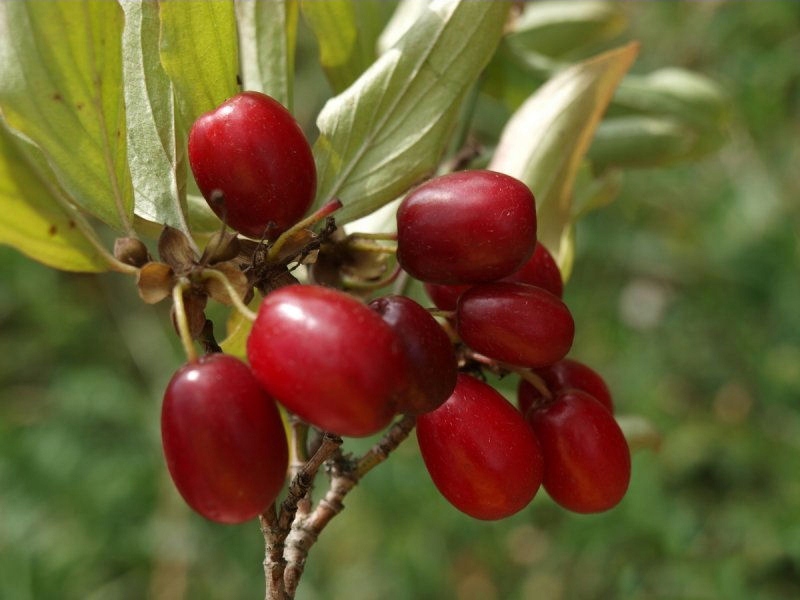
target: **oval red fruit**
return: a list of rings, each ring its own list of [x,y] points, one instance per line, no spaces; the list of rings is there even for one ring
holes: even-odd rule
[[[492,281],[510,274],[522,266],[532,254],[536,240],[536,222],[534,195],[523,183],[507,175],[490,171],[477,170],[457,172],[432,179],[409,193],[400,204],[397,214],[398,262],[409,274],[423,281],[450,284],[464,284]]]
[[[553,257],[543,244],[537,242],[533,255],[521,268],[501,281],[517,282],[540,287],[560,298],[563,296],[563,282],[560,271]]]
[[[491,520],[505,518],[521,510],[533,499],[541,484],[543,470],[541,453],[535,436],[518,411],[490,386],[468,375],[459,374],[454,392],[444,404],[434,411],[420,416],[417,422],[417,437],[422,457],[433,482],[445,498],[459,510],[477,519]]]
[[[162,406],[161,425],[163,448],[167,464],[174,483],[186,502],[196,511],[208,519],[224,523],[240,523],[256,517],[275,500],[285,480],[288,464],[288,450],[284,427],[275,403],[262,390],[245,364],[230,355],[212,354],[185,365],[176,372],[167,386]]]
[[[552,394],[572,388],[584,391],[595,398],[613,414],[614,410],[613,400],[610,390],[601,375],[586,365],[575,360],[566,358],[548,366],[534,371],[538,374]],[[518,387],[518,404],[523,415],[535,404],[540,403],[542,396],[529,382],[521,380]]]
[[[247,342],[247,354],[254,373],[261,384],[276,400],[305,421],[323,430],[344,436],[368,436],[384,428],[394,415],[396,402],[408,383],[408,363],[401,342],[392,330],[378,315],[356,299],[335,289],[312,285],[291,285],[269,293],[263,300]]]
[[[428,311],[408,297],[395,295],[374,299],[369,305],[393,330],[397,335],[409,360],[410,373],[409,386],[402,395],[396,408],[399,413],[418,414],[428,412],[440,406],[451,394],[456,384],[457,362],[452,343],[449,337]]]
[[[598,401],[587,393],[575,389],[559,392],[551,403],[529,410],[527,417],[539,441],[544,459],[544,473],[543,486],[553,500],[563,507],[578,513],[593,513],[607,510],[617,505],[625,495],[629,484],[631,472],[631,461],[629,448],[622,432],[611,413]]]
[[[518,270],[499,281],[522,283],[540,287],[561,298],[563,294],[563,281],[558,267],[549,251],[537,241],[532,257]],[[467,284],[459,285],[438,284],[425,282],[423,286],[427,294],[437,308],[444,310],[456,310],[459,296],[472,286]]]
[[[456,315],[457,330],[462,340],[472,349],[491,358],[515,365],[530,367],[541,367],[556,362],[565,356],[571,347],[574,335],[574,322],[567,306],[557,297],[541,288],[517,283],[499,282],[474,286],[462,294],[458,303]]]
[[[214,212],[231,227],[242,234],[258,239],[262,237],[273,239],[298,221],[310,207],[316,193],[316,169],[311,149],[301,129],[287,109],[271,97],[258,92],[248,91],[232,97],[214,110],[199,116],[190,130],[188,141],[189,163],[199,188]]]

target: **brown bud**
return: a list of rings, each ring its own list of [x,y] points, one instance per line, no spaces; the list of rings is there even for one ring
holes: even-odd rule
[[[115,240],[114,249],[114,257],[121,262],[137,267],[141,267],[150,260],[148,249],[139,239],[131,237],[120,237]]]
[[[169,226],[165,226],[158,240],[158,250],[162,261],[168,264],[178,273],[182,273],[190,269],[197,262],[197,257],[188,238],[179,230]]]

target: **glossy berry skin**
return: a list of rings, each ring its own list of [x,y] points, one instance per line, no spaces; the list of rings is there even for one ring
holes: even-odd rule
[[[456,317],[457,331],[463,342],[475,351],[497,360],[515,365],[530,367],[541,367],[556,362],[565,356],[571,347],[574,335],[574,322],[566,305],[557,297],[541,288],[517,283],[499,282],[474,286],[462,294],[458,302]]]
[[[161,425],[163,448],[167,464],[174,483],[187,503],[202,516],[221,523],[240,523],[258,516],[275,500],[283,485],[288,467],[287,441],[282,421],[274,401],[263,392],[246,365],[230,355],[211,354],[185,365],[176,372],[167,386],[162,406]]]
[[[558,267],[549,251],[541,244],[537,242],[532,256],[520,269],[499,281],[523,283],[540,287],[561,298],[563,294],[563,281]],[[455,310],[459,296],[472,286],[470,285],[451,285],[430,283],[426,282],[423,286],[428,296],[437,308],[444,310]]]
[[[247,354],[255,376],[266,390],[290,411],[320,429],[344,436],[368,436],[384,428],[393,417],[398,399],[408,384],[408,360],[398,337],[379,315],[354,298],[335,289],[312,285],[290,285],[269,293],[263,300],[247,342]]]
[[[420,416],[417,421],[417,437],[422,457],[433,482],[445,498],[459,510],[477,519],[492,520],[508,517],[525,507],[533,498],[541,485],[543,470],[543,463],[539,445],[532,431],[518,411],[490,386],[468,375],[459,374],[454,392],[444,404],[434,411]]]
[[[457,285],[437,284],[425,282],[423,286],[428,296],[437,308],[444,310],[455,311],[460,295],[472,286],[467,284],[465,285]]]
[[[502,281],[522,283],[543,288],[559,298],[563,297],[563,282],[560,271],[553,257],[543,244],[537,242],[533,255],[521,268],[510,275],[502,279]]]
[[[214,110],[199,116],[190,130],[188,141],[189,163],[199,188],[214,212],[232,228],[248,237],[273,239],[298,221],[310,207],[316,193],[316,169],[310,146],[300,128],[288,110],[270,96],[249,90],[232,97]],[[214,198],[217,193],[222,193],[223,201]]]
[[[450,284],[467,284],[491,281],[507,276],[522,266],[532,255],[536,239],[536,222],[534,195],[523,183],[506,175],[490,171],[477,170],[458,172],[435,178],[419,186],[403,199],[397,211],[398,262],[411,276],[426,282]]]
[[[553,500],[566,509],[580,513],[592,513],[605,511],[617,505],[625,495],[630,481],[631,463],[629,448],[622,432],[610,412],[589,394],[575,389],[560,392],[555,396],[553,402],[528,412],[527,418],[539,441],[544,459],[544,487]]]
[[[601,375],[586,365],[571,359],[566,358],[541,369],[536,369],[535,373],[540,376],[549,390],[554,393],[572,388],[584,391],[595,398],[613,414],[614,410],[613,399],[609,389]],[[528,382],[521,380],[518,387],[518,404],[521,412],[525,414],[533,405],[542,402],[542,395]]]
[[[392,329],[397,335],[409,360],[410,369],[409,386],[400,399],[396,408],[397,412],[411,414],[420,414],[433,410],[442,404],[452,393],[456,383],[457,363],[452,343],[447,334],[427,310],[408,297],[394,295],[374,299],[369,305]]]

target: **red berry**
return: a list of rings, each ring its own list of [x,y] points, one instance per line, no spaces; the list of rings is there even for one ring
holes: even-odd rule
[[[316,192],[316,168],[310,147],[302,131],[292,116],[279,102],[264,94],[250,91],[241,93],[226,101],[216,109],[200,116],[189,131],[188,155],[191,168],[198,186],[214,212],[232,228],[249,237],[273,239],[300,219],[310,207]],[[221,200],[215,197],[221,193]]]
[[[443,310],[453,311],[456,309],[458,300],[461,294],[471,287],[471,285],[455,285],[437,284],[426,282],[423,286],[427,294],[433,302],[436,307]]]
[[[422,457],[434,483],[445,498],[458,509],[475,518],[487,520],[501,519],[519,511],[531,501],[540,487],[542,476],[542,456],[535,436],[518,411],[490,386],[468,375],[459,374],[454,392],[444,404],[434,411],[420,416],[417,421],[417,437]]]
[[[628,488],[631,472],[631,462],[629,448],[620,428],[609,411],[597,400],[585,392],[575,389],[559,392],[551,403],[531,409],[526,416],[539,441],[544,459],[544,487],[552,499],[561,506],[577,513],[592,513],[608,510],[620,502]]]
[[[572,388],[581,390],[591,395],[610,411],[614,412],[613,400],[610,391],[602,377],[595,371],[586,365],[577,361],[566,358],[541,369],[536,369],[535,373],[541,377],[548,388],[554,394],[560,391]],[[521,380],[518,387],[518,404],[522,413],[525,414],[531,406],[541,401],[541,394],[528,382]]]
[[[560,298],[563,296],[563,282],[560,271],[554,259],[548,250],[541,243],[537,242],[533,255],[519,270],[506,277],[502,281],[522,283],[540,287]]]
[[[540,287],[559,297],[563,296],[563,283],[559,269],[549,251],[541,244],[537,242],[532,256],[519,270],[499,281],[522,283]],[[455,310],[459,296],[472,286],[470,285],[450,285],[425,282],[424,289],[437,308],[444,310]]]
[[[451,395],[456,383],[457,363],[452,343],[445,332],[428,311],[410,298],[396,295],[375,299],[369,305],[396,333],[409,359],[410,373],[410,385],[399,401],[397,411],[402,413],[419,414],[433,410],[442,404]]]
[[[405,197],[397,211],[398,261],[409,274],[423,281],[450,284],[462,284],[492,281],[507,276],[522,266],[532,255],[536,239],[536,218],[534,196],[522,182],[501,173],[480,170],[458,172],[435,178],[421,185]]]
[[[272,292],[264,298],[247,342],[247,354],[255,375],[263,387],[291,412],[320,429],[344,436],[368,436],[384,428],[394,415],[396,402],[408,384],[409,372],[408,361],[398,336],[378,315],[353,297],[334,289],[311,285],[291,285]]]
[[[161,423],[163,447],[167,464],[174,483],[185,500],[193,509],[208,519],[224,523],[240,523],[256,517],[275,500],[282,487],[288,467],[288,448],[283,424],[275,403],[262,390],[245,364],[230,355],[212,354],[184,366],[177,371],[168,384],[163,401]]]
[[[456,315],[457,330],[460,337],[470,348],[493,359],[520,366],[539,367],[554,363],[566,355],[572,344],[574,333],[574,322],[566,305],[557,297],[541,288],[517,283],[499,282],[474,286],[462,294],[459,300]]]

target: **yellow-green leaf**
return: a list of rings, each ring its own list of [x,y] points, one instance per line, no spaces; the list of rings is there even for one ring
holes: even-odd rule
[[[504,129],[489,168],[512,175],[525,182],[533,191],[537,201],[538,239],[553,252],[562,268],[571,252],[572,200],[575,179],[598,124],[610,101],[619,82],[633,63],[638,52],[639,44],[632,43],[575,65],[561,72],[536,91],[514,114]]]
[[[214,108],[238,92],[238,49],[235,12],[232,0],[201,1],[197,0],[167,0],[159,3],[161,27],[160,51],[162,63],[173,84],[183,127],[187,131],[198,116]]]
[[[377,39],[385,24],[387,3],[373,0],[327,0],[323,2],[316,0],[302,0],[301,7],[304,18],[315,35],[319,48],[320,62],[334,91],[341,92],[356,80],[376,58]]]
[[[334,196],[342,200],[344,208],[337,213],[337,222],[344,223],[376,210],[434,171],[446,145],[464,95],[492,56],[500,39],[510,6],[509,2],[444,1],[438,0],[430,4],[404,36],[390,48],[351,86],[326,104],[316,122],[321,133],[314,147],[319,179],[317,205]]]
[[[184,187],[185,167],[179,168],[175,124],[175,110],[171,83],[161,65],[158,46],[159,34],[158,4],[152,0],[139,2],[122,2],[126,18],[123,36],[124,86],[127,115],[128,154],[135,199],[135,214],[146,220],[174,227],[189,235],[180,190]]]
[[[120,44],[123,20],[122,10],[117,3],[104,0],[84,0],[67,2],[0,2],[0,109],[9,126],[23,133],[40,147],[60,184],[76,204],[110,225],[129,232],[133,208],[133,195],[127,166],[125,121]]]
[[[238,26],[241,75],[244,89],[259,91],[269,95],[291,110],[293,102],[293,87],[298,15],[298,7],[297,0],[237,0],[235,5]]]
[[[27,153],[37,151],[31,145],[15,137],[4,127],[0,125],[0,244],[10,245],[35,260],[54,268],[70,271],[89,272],[100,272],[108,269],[108,265],[97,249],[86,237],[80,221],[74,210],[65,203],[54,183],[54,178],[47,172],[41,173],[27,158]],[[46,169],[45,161],[41,158],[38,165]]]

